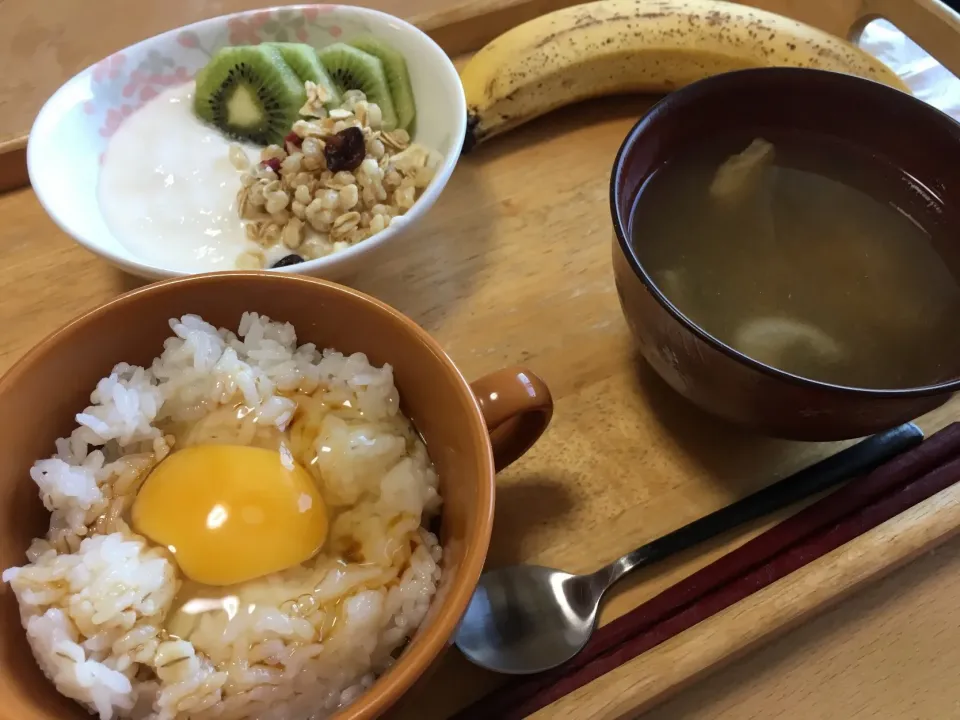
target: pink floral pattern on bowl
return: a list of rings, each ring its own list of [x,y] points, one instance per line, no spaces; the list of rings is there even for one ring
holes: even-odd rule
[[[82,105],[83,111],[96,126],[96,133],[105,142],[131,113],[168,88],[191,80],[217,49],[226,45],[250,45],[265,42],[302,42],[320,47],[349,36],[369,32],[362,20],[334,22],[331,17],[334,5],[303,5],[237,14],[228,18],[226,23],[217,24],[204,21],[156,37],[108,57],[88,69],[90,96]],[[170,42],[170,35],[175,35],[175,43]]]

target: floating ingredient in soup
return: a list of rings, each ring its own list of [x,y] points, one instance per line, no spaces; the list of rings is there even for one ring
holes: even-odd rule
[[[732,132],[705,139],[657,169],[642,187],[631,216],[631,243],[636,257],[668,300],[684,315],[720,341],[761,362],[796,375],[848,386],[885,389],[917,387],[950,380],[960,375],[960,348],[955,338],[956,317],[960,317],[960,253],[953,239],[941,235],[943,209],[937,197],[906,173],[877,156],[848,143],[818,134],[766,130],[762,133]]]
[[[756,196],[770,180],[769,171],[773,163],[775,155],[774,146],[762,138],[757,138],[743,151],[727,159],[718,169],[710,185],[709,192],[711,198],[722,203],[737,204],[752,196]]]
[[[802,362],[807,365],[826,367],[844,361],[844,351],[837,342],[818,328],[793,319],[785,318],[765,318],[753,319],[745,323],[736,331],[733,344],[743,352],[753,358],[771,366],[779,367],[792,361]]]
[[[236,584],[292,567],[312,558],[322,547],[328,528],[325,504],[313,479],[285,448],[278,452],[264,448],[223,445],[200,445],[173,452],[150,473],[132,506],[132,529],[173,552],[179,569],[191,580],[215,586]]]

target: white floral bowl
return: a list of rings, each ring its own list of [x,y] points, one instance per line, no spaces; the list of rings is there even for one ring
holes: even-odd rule
[[[101,212],[97,192],[101,163],[109,140],[125,118],[168,87],[188,82],[216,50],[225,45],[246,45],[269,41],[305,42],[318,47],[366,33],[379,37],[406,57],[417,104],[417,125],[414,140],[441,153],[444,158],[434,177],[411,210],[376,235],[338,253],[275,270],[337,279],[364,266],[386,245],[411,232],[437,200],[457,163],[465,131],[465,98],[456,69],[441,48],[417,28],[395,17],[360,7],[329,5],[301,5],[242,12],[206,20],[158,35],[109,56],[70,79],[45,103],[32,127],[26,154],[31,184],[45,210],[58,225],[84,247],[125,270],[145,278],[156,279],[193,274],[176,269],[160,267],[136,256],[109,230]]]

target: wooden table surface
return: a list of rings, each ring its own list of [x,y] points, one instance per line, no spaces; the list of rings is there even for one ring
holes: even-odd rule
[[[831,611],[712,676],[642,717],[646,720],[952,720],[960,717],[960,698],[954,673],[960,658],[960,615],[955,610],[960,591],[960,541],[955,539],[857,594]]]
[[[954,610],[960,591],[960,540],[954,540],[856,595],[828,613],[684,691],[682,695],[647,714],[648,720],[702,720],[879,718],[885,720],[960,718],[960,699],[954,675],[960,660],[960,614]],[[0,0],[0,139],[20,133],[50,90],[81,67],[142,37],[197,19],[262,4],[262,0],[164,0],[133,4],[123,0]],[[446,262],[420,273],[448,288],[443,296],[407,295],[383,272],[363,278],[359,285],[409,313],[438,336],[467,375],[474,376],[508,362],[527,361],[546,374],[569,411],[587,407],[597,392],[620,392],[604,385],[605,364],[591,357],[575,334],[552,342],[526,343],[524,329],[509,322],[510,309],[498,301],[496,283],[482,272],[466,275],[463,271],[471,249],[447,248]],[[0,195],[0,320],[7,329],[0,337],[0,372],[43,336],[81,311],[138,283],[77,248],[45,215],[30,189]],[[503,157],[492,147],[482,174],[469,161],[457,172],[450,192],[466,195],[479,191],[478,207],[495,206],[505,227],[534,223],[542,230],[581,218],[554,217],[525,198],[494,186]],[[665,428],[678,423],[696,424],[702,437],[712,434],[716,450],[697,457],[702,463],[724,463],[729,473],[748,468],[750,457],[736,446],[736,435],[693,413],[654,380],[640,378],[647,400],[659,404]],[[533,288],[523,302],[551,304],[571,313],[569,327],[589,329],[591,338],[622,331],[610,280],[597,270],[605,282],[578,290],[588,300],[541,298]],[[578,520],[568,505],[583,498],[559,492],[548,477],[535,476],[545,457],[535,454],[525,469],[528,481],[500,500],[506,512],[529,512],[532,502],[543,512],[567,512],[566,523]],[[625,131],[642,104],[620,101],[605,105],[597,120],[614,132]],[[406,17],[448,6],[445,0],[370,0],[366,3]],[[530,176],[513,182],[537,183],[537,162],[546,168],[551,159],[518,144],[539,136],[535,131],[504,142],[502,153],[524,151],[531,161]],[[435,233],[478,221],[441,205],[429,222]],[[603,206],[605,195],[596,183],[582,188],[558,181],[554,192]],[[582,228],[584,242],[607,244],[610,226],[587,225]],[[535,547],[539,536],[535,532],[523,540],[526,552],[549,560],[551,549]],[[600,267],[606,262],[606,250],[584,254],[584,262]],[[610,418],[610,432],[631,433],[623,418]],[[514,548],[496,540],[494,550],[503,560]],[[487,344],[464,342],[466,326]],[[51,275],[49,267],[67,263],[70,273]],[[625,467],[616,482],[629,482],[635,470]],[[498,330],[479,331],[494,318],[502,318]],[[496,256],[501,249],[491,237],[487,251]],[[551,517],[540,514],[531,521],[550,525]],[[571,456],[588,452],[586,447],[570,447]],[[566,129],[584,137],[590,128]],[[462,302],[469,291],[474,299],[469,308]],[[523,496],[532,487],[541,494]],[[608,346],[620,350],[620,339]],[[578,392],[589,385],[595,393]]]

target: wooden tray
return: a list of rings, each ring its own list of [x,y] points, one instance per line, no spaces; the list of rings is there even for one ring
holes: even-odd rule
[[[750,436],[702,414],[673,393],[639,360],[620,312],[610,270],[611,229],[607,201],[609,169],[622,137],[653,99],[638,97],[601,100],[559,113],[494,140],[463,160],[411,253],[355,277],[350,283],[393,304],[434,334],[469,378],[520,361],[543,375],[558,402],[553,427],[527,457],[501,475],[490,565],[527,561],[578,571],[586,571],[837,449],[837,445],[803,445]],[[539,712],[536,717],[604,718],[631,717],[726,661],[765,641],[953,534],[960,525],[960,488],[948,490]],[[72,316],[140,283],[79,249],[46,218],[31,192],[0,195],[0,293],[0,319],[6,329],[0,341],[0,371],[5,369],[39,339]],[[873,17],[886,16],[954,71],[960,70],[960,22],[934,0],[754,0],[751,4],[794,16],[842,36],[851,34]],[[415,18],[452,56],[462,57],[514,24],[571,2],[564,0],[476,0],[472,4]],[[498,679],[471,666],[452,651],[433,675],[391,716],[398,719],[438,720],[497,685]],[[760,525],[626,581],[607,602],[600,622],[607,622],[760,531]],[[238,0],[230,4],[170,1],[183,16],[132,17],[139,36],[81,51],[66,38],[61,77],[30,97],[34,114],[45,96],[72,72],[130,41],[205,16],[264,3]],[[22,134],[33,117],[14,113],[20,129],[0,129],[0,178],[9,187],[24,183]],[[960,417],[960,399],[919,421],[930,432]],[[52,22],[67,26],[86,4],[74,3]],[[430,8],[427,0],[400,4],[384,0],[382,8],[404,15],[403,5]],[[3,0],[0,11],[14,14],[19,0]],[[119,0],[100,0],[100,5],[120,8]]]

